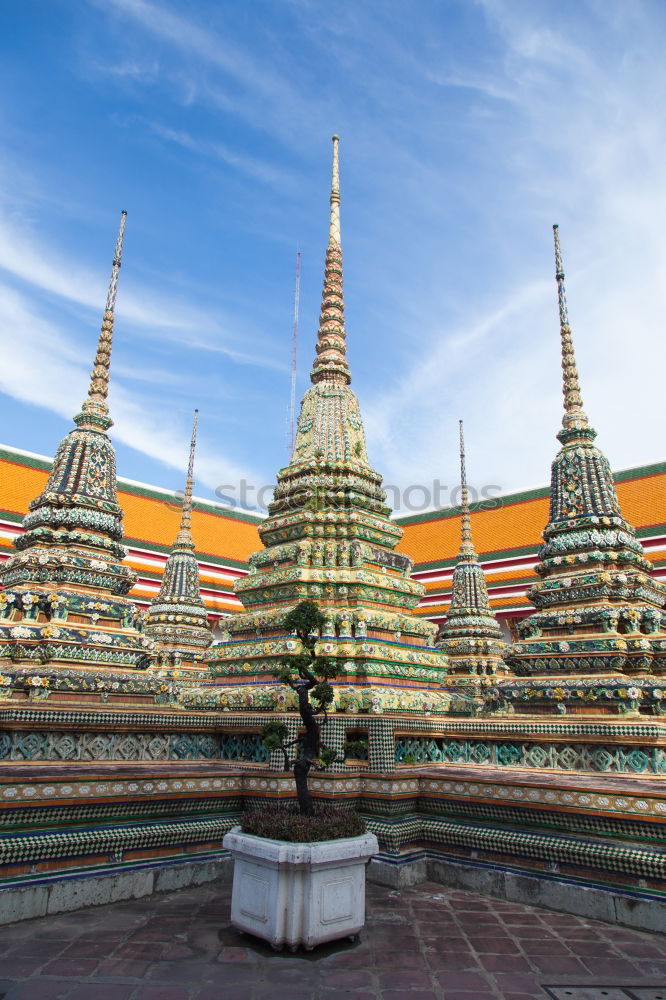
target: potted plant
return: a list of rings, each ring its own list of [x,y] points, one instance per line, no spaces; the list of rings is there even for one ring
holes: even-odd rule
[[[283,754],[285,770],[294,770],[298,809],[279,808],[248,810],[241,825],[224,836],[223,846],[230,851],[235,860],[231,919],[233,926],[267,940],[278,951],[286,944],[294,951],[300,944],[310,951],[317,944],[347,936],[354,937],[365,924],[365,866],[378,847],[376,836],[365,831],[365,826],[358,814],[329,807],[316,809],[308,785],[308,775],[313,768],[323,768],[337,760],[337,754],[323,745],[321,728],[333,699],[331,680],[337,672],[335,664],[315,653],[316,642],[325,620],[315,601],[303,601],[286,616],[283,626],[300,640],[300,650],[282,658],[278,677],[296,692],[304,733],[290,742],[286,724],[272,720],[261,729],[264,745]]]

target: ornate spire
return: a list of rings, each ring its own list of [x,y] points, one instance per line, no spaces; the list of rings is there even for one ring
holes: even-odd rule
[[[553,225],[560,327],[562,358],[564,406],[563,429],[558,436],[563,442],[570,439],[583,431],[586,438],[597,436],[595,432],[590,428],[587,416],[584,412],[568,314],[564,278],[564,272],[559,239],[558,224]]]
[[[472,540],[468,492],[466,476],[463,421],[459,420],[460,457],[461,481],[461,554],[470,554],[474,552]]]
[[[506,659],[519,675],[588,675],[616,672],[631,674],[651,671],[658,660],[658,642],[644,637],[657,634],[666,597],[666,588],[650,576],[651,567],[633,527],[623,518],[612,472],[606,456],[593,444],[596,432],[590,427],[582,403],[568,317],[558,227],[554,226],[555,249],[564,378],[564,420],[558,437],[562,445],[551,466],[550,515],[543,534],[536,571],[540,579],[526,595],[538,610],[517,624],[519,640],[513,644]],[[545,705],[552,699],[546,687],[540,696]]]
[[[451,601],[446,620],[439,633],[438,644],[448,655],[450,671],[455,675],[492,675],[503,671],[502,652],[503,646],[501,629],[491,609],[483,570],[473,546],[466,471],[463,421],[459,420],[459,435],[461,484],[461,548],[453,571]]]
[[[346,357],[343,291],[341,238],[340,231],[340,198],[339,185],[338,136],[333,136],[333,156],[330,207],[329,239],[326,253],[324,283],[315,361],[311,374],[312,383],[323,382],[347,385],[352,381]]]
[[[122,210],[105,308],[96,355],[91,375],[90,384],[87,397],[83,404],[81,411],[74,419],[78,427],[85,429],[106,431],[113,424],[109,414],[107,401],[114,314],[118,280],[121,263],[124,232],[127,212]]]
[[[201,597],[199,569],[194,550],[191,528],[193,473],[198,417],[198,410],[195,408],[187,476],[183,501],[180,528],[166,563],[159,592],[151,602],[146,615],[145,631],[158,645],[158,670],[169,675],[198,668],[198,662],[212,641],[212,634],[208,625],[206,608]]]
[[[194,545],[191,532],[191,521],[194,459],[198,418],[198,409],[195,409],[189,457],[188,470],[183,502],[180,528],[175,543],[175,548],[183,548],[194,549]]]

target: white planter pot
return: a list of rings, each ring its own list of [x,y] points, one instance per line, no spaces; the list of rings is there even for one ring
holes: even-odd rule
[[[263,838],[241,832],[241,827],[236,827],[224,836],[223,845],[234,857],[231,923],[236,927],[264,939],[278,950],[286,944],[293,950],[302,945],[308,950],[321,943],[357,934],[365,924],[365,867],[371,856],[379,851],[375,834],[313,843],[294,843]]]

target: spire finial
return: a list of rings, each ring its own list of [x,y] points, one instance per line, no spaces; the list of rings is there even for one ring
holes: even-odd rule
[[[195,408],[189,456],[187,477],[182,507],[180,530],[176,538],[175,547],[181,547],[194,548],[191,530],[191,521],[194,459],[198,418],[198,409]]]
[[[88,394],[81,411],[74,419],[77,425],[83,429],[106,431],[113,424],[109,414],[107,401],[115,303],[122,253],[125,224],[127,212],[122,210],[106,303],[95,359],[92,370]]]
[[[332,138],[333,146],[332,178],[331,182],[330,205],[330,213],[329,242],[334,242],[341,246],[340,215],[339,163],[339,137],[335,134]]]
[[[563,427],[565,432],[589,429],[588,420],[583,408],[579,379],[574,352],[571,329],[569,322],[564,280],[564,271],[560,246],[558,224],[553,225],[560,328],[562,356],[564,407]]]
[[[461,483],[461,554],[473,553],[473,548],[471,530],[471,522],[469,506],[469,500],[466,473],[464,438],[463,421],[459,419],[459,435],[460,457]]]
[[[333,146],[329,234],[325,265],[324,285],[316,349],[317,355],[311,374],[312,383],[324,382],[347,385],[352,381],[346,357],[342,268],[342,258],[340,222],[339,157],[339,137],[335,134],[332,138]]]
[[[115,250],[105,309],[106,312],[114,312],[119,274],[122,260],[122,254],[125,224],[127,213],[124,209],[121,213],[121,217]]]

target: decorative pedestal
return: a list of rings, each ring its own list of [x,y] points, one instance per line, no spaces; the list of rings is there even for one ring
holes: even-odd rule
[[[242,833],[240,827],[236,827],[224,836],[223,847],[231,852],[234,862],[231,921],[235,927],[268,941],[274,949],[281,949],[285,944],[294,951],[301,944],[309,951],[318,944],[359,933],[365,922],[365,867],[371,856],[378,852],[378,842],[373,834],[314,843],[294,843],[269,839]]]

